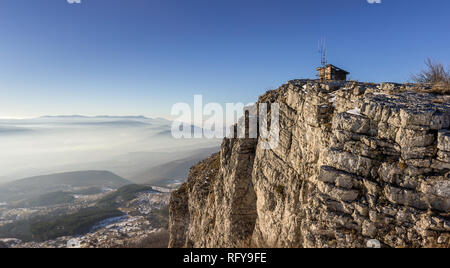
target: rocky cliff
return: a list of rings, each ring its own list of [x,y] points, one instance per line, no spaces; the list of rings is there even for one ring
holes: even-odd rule
[[[450,247],[450,97],[430,94],[413,93],[414,85],[379,84],[348,82],[323,82],[312,80],[294,80],[260,97],[258,103],[280,103],[280,143],[276,149],[269,150],[262,148],[260,139],[225,139],[219,153],[193,167],[186,183],[170,197],[170,247],[365,247],[369,240],[378,239],[384,247]]]

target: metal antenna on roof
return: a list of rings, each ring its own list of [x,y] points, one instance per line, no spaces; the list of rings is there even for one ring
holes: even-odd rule
[[[324,67],[327,65],[326,56],[326,40],[327,39],[323,38],[319,42],[318,48],[321,59],[321,66]]]

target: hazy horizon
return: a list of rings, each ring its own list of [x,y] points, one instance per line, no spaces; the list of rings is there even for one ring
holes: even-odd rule
[[[110,117],[114,117],[118,118],[123,117],[123,118],[130,117],[144,117],[148,119],[164,119],[169,121],[173,120],[174,116],[155,116],[140,114],[107,114],[109,115],[103,114],[41,114],[37,115],[24,117],[18,116],[0,116],[0,120],[18,120],[37,119],[47,117],[85,117],[89,118]]]
[[[190,140],[174,139],[171,134],[171,121],[156,118],[103,116],[98,117],[62,116],[52,116],[18,120],[8,120],[0,119],[0,142],[2,146],[0,153],[0,161],[5,168],[0,170],[0,183],[7,181],[43,174],[91,169],[112,171],[128,179],[133,180],[132,174],[137,174],[150,167],[188,157],[207,148],[218,147],[218,140],[194,139]]]

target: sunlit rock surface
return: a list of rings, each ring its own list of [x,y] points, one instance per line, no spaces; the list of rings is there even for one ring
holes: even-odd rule
[[[450,247],[450,96],[414,93],[412,85],[359,83],[355,82],[322,82],[310,80],[294,80],[260,97],[259,103],[276,102],[280,104],[280,144],[275,150],[263,150],[260,139],[224,139],[221,152],[193,167],[188,180],[180,189],[172,194],[170,205],[170,247],[366,247],[368,240],[378,239],[383,247]]]

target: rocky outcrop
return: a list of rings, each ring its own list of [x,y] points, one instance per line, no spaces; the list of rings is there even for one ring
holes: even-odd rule
[[[170,247],[366,247],[368,240],[378,239],[384,247],[450,247],[450,97],[411,92],[412,85],[358,83],[354,82],[323,82],[312,80],[294,80],[260,97],[258,103],[277,102],[280,106],[280,145],[274,149],[263,149],[260,139],[224,139],[221,152],[193,167],[186,183],[172,195],[170,205]]]

